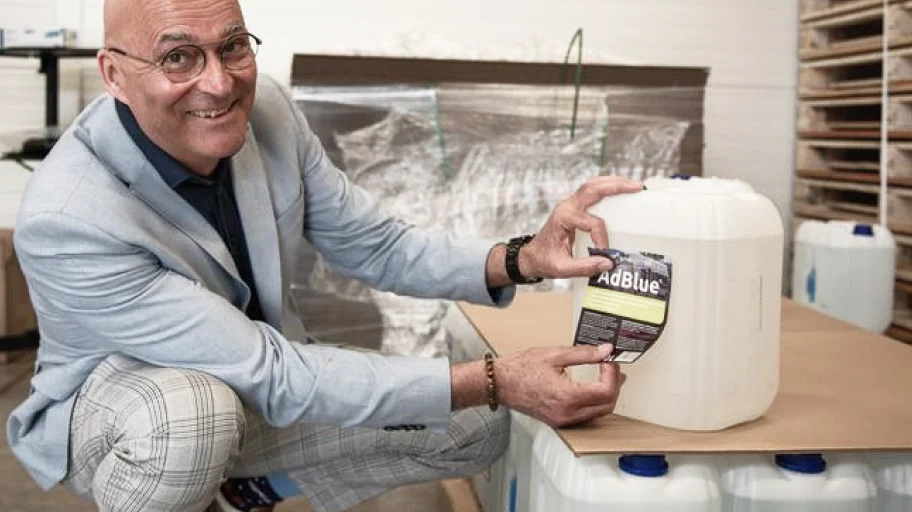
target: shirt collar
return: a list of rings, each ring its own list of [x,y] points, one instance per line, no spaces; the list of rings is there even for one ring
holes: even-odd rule
[[[172,188],[176,188],[186,182],[206,184],[216,181],[225,176],[229,160],[225,159],[220,160],[217,168],[210,179],[203,178],[194,174],[184,165],[167,153],[156,144],[143,132],[130,108],[123,102],[115,99],[115,107],[119,118],[127,133],[167,184]]]

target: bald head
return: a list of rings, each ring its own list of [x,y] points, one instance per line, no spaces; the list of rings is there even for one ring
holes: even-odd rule
[[[148,47],[159,42],[154,38],[172,27],[179,28],[205,19],[215,11],[229,14],[234,20],[233,25],[243,25],[243,16],[237,0],[105,0],[104,9],[104,24],[105,40],[107,45],[142,45]]]
[[[123,36],[127,27],[137,24],[137,19],[143,4],[143,0],[106,0],[104,4],[104,28],[106,45],[114,41],[118,44],[122,44]]]

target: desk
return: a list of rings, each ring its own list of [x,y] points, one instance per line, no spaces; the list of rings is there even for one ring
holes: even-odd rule
[[[657,426],[615,415],[575,428],[557,430],[560,436],[576,454],[621,453],[703,453],[768,452],[893,451],[912,450],[912,347],[823,315],[789,300],[784,300],[782,310],[781,384],[777,397],[766,415],[755,421],[718,432],[685,432]],[[566,293],[520,293],[510,307],[503,310],[461,303],[459,307],[474,328],[492,350],[502,355],[533,347],[571,345],[571,295]]]
[[[22,48],[10,48],[0,49],[0,57],[39,58],[40,62],[39,72],[46,75],[45,100],[46,107],[45,118],[46,128],[57,127],[59,122],[59,60],[63,58],[82,58],[95,57],[98,50],[89,48],[38,48],[24,47]]]

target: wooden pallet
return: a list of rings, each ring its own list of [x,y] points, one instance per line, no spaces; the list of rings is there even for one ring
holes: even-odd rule
[[[827,17],[815,19],[802,23],[799,36],[800,44],[799,57],[804,60],[818,60],[881,51],[883,46],[883,36],[884,24],[882,3],[865,9],[847,12]],[[902,4],[889,5],[887,30],[889,47],[896,49],[912,45],[912,12]]]
[[[856,95],[863,91],[876,91],[872,94],[879,94],[883,81],[882,69],[883,71],[884,58],[880,51],[828,59],[803,62],[800,66],[799,88],[801,96],[819,97],[825,93],[837,93],[841,96],[846,95]],[[887,73],[891,90],[895,86],[906,88],[912,84],[912,47],[889,51],[887,55]]]
[[[802,139],[797,142],[796,169],[800,172],[827,173],[845,173],[844,180],[865,183],[871,182],[872,175],[875,183],[879,183],[878,173],[881,165],[880,158],[880,140],[840,140],[818,139]],[[912,142],[895,142],[889,142],[886,163],[889,179],[894,179],[896,184],[909,184],[908,178],[912,178]],[[839,178],[839,174],[822,176],[828,178]]]
[[[878,96],[805,100],[799,101],[798,116],[798,125],[799,135],[806,138],[827,139],[880,139],[882,97]],[[889,127],[889,137],[894,140],[912,140],[912,94],[889,96],[886,120]]]
[[[884,0],[800,0],[799,5],[800,15],[799,22],[804,23],[840,16],[854,12],[882,6]],[[890,3],[906,3],[899,0],[890,0]]]

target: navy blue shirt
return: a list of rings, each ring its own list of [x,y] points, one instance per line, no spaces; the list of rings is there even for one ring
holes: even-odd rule
[[[124,127],[130,136],[165,182],[200,213],[220,235],[230,252],[242,279],[250,289],[251,297],[246,314],[252,320],[265,321],[256,289],[246,241],[236,203],[231,176],[231,164],[229,159],[223,159],[219,162],[215,171],[207,178],[197,176],[155,144],[141,129],[128,106],[120,101],[116,101],[116,111]]]

